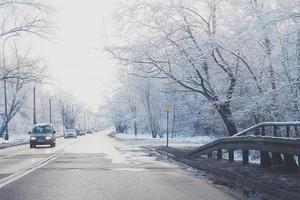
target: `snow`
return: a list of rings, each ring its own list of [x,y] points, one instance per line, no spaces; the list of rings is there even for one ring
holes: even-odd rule
[[[0,145],[3,144],[14,144],[26,142],[30,139],[29,138],[28,134],[13,134],[9,135],[9,140],[7,141],[3,139],[5,138],[0,138]]]
[[[216,137],[204,136],[187,136],[181,135],[174,138],[169,138],[170,143],[175,143],[193,146],[203,145],[213,141],[217,139]],[[137,140],[143,141],[141,140],[156,142],[165,142],[167,138],[152,138],[152,134],[140,134],[136,136],[135,135],[131,133],[127,134],[114,134],[114,137],[123,140],[134,140],[139,141]],[[258,151],[250,150],[249,155],[250,155],[249,159],[250,163],[254,163],[259,164],[260,162],[260,158],[259,153]],[[243,155],[241,150],[239,150],[234,152],[235,156],[235,160],[240,161],[242,161]],[[228,152],[225,151],[223,155],[223,159],[228,159]]]
[[[216,138],[208,136],[185,136],[182,135],[172,138],[170,136],[169,140],[170,142],[179,143],[183,143],[200,144],[205,144],[210,142],[216,139]],[[150,134],[139,134],[136,136],[133,134],[114,134],[115,137],[119,139],[128,140],[142,140],[161,141],[166,141],[166,137],[162,138],[152,138],[152,135]]]

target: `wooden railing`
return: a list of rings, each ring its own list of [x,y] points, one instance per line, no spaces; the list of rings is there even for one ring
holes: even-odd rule
[[[232,137],[222,138],[216,140],[212,142],[202,146],[192,151],[187,154],[188,157],[196,157],[206,155],[210,159],[215,151],[218,159],[223,159],[223,152],[226,151],[228,152],[228,158],[229,162],[233,162],[235,160],[234,155],[234,150],[242,150],[243,164],[245,165],[249,164],[249,150],[256,150],[260,151],[260,163],[262,167],[270,167],[271,165],[284,164],[289,171],[297,171],[299,167],[300,145],[300,138],[291,138],[291,127],[294,127],[296,132],[300,126],[300,122],[266,122],[264,123],[260,123],[237,134]],[[277,131],[279,127],[285,127],[285,133],[283,138]],[[267,136],[266,127],[272,127],[272,134]],[[294,159],[298,156],[298,161]],[[251,130],[253,132],[250,136]]]

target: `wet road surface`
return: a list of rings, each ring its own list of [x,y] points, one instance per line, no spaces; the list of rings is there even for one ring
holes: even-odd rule
[[[178,200],[227,200],[234,199],[225,192],[217,188],[206,180],[195,177],[193,174],[179,169],[177,165],[166,162],[160,161],[136,145],[129,145],[113,138],[109,137],[107,130],[99,133],[84,136],[77,139],[57,139],[57,147],[53,148],[46,148],[30,149],[28,145],[19,146],[6,149],[0,150],[0,200],[7,200],[78,200],[161,200],[167,199]]]

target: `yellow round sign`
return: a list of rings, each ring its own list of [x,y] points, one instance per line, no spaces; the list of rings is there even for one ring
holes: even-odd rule
[[[171,103],[166,103],[164,106],[165,110],[170,111],[173,107]]]

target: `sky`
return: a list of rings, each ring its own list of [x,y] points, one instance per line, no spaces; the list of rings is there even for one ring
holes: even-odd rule
[[[116,67],[115,63],[108,54],[102,52],[101,50],[104,46],[104,33],[113,26],[112,18],[113,6],[117,2],[113,0],[52,0],[54,6],[57,10],[57,27],[55,35],[56,40],[48,42],[44,45],[43,50],[44,55],[50,74],[53,78],[53,89],[62,89],[73,94],[77,100],[87,105],[91,108],[95,110],[103,99],[103,94],[109,92],[113,84],[116,71]]]

